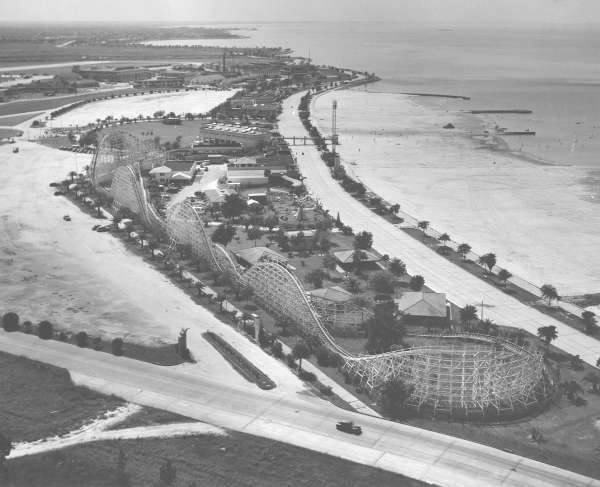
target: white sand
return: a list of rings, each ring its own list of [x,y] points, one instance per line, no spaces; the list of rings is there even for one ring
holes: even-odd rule
[[[205,90],[203,91],[184,91],[168,93],[160,93],[125,97],[89,103],[68,112],[58,117],[52,121],[52,127],[83,126],[94,122],[98,119],[102,119],[111,116],[118,119],[122,116],[133,118],[140,116],[151,116],[157,111],[163,110],[167,113],[172,112],[177,114],[194,113],[206,113],[232,96],[236,90],[225,90],[221,91]]]
[[[161,273],[127,250],[121,242],[110,234],[92,232],[91,227],[99,221],[83,213],[65,198],[53,196],[53,189],[47,186],[50,181],[63,178],[73,168],[81,168],[90,161],[91,156],[52,149],[28,142],[19,142],[20,153],[14,155],[10,145],[0,146],[0,165],[5,175],[0,184],[0,299],[3,309],[16,311],[22,318],[37,322],[47,318],[58,327],[104,336],[107,340],[117,336],[145,343],[175,343],[180,328],[189,326],[189,347],[198,363],[185,367],[186,372],[205,375],[227,383],[248,384],[200,334],[208,329],[222,335],[275,381],[279,387],[264,393],[278,394],[305,390],[305,386],[283,363],[275,360],[204,308],[195,304],[188,295],[174,285]],[[64,222],[62,216],[68,213],[72,218],[72,222]]]
[[[200,434],[225,435],[225,430],[202,422],[178,423],[149,426],[144,426],[113,430],[106,430],[124,421],[128,417],[141,410],[140,406],[133,404],[128,404],[113,411],[108,412],[103,416],[78,429],[61,436],[57,436],[32,442],[16,443],[8,458],[15,458],[37,454],[91,442],[122,439],[163,438],[188,436]]]
[[[429,220],[435,229],[448,232],[453,239],[470,243],[477,253],[495,252],[500,265],[538,285],[548,282],[554,284],[562,295],[600,292],[600,210],[581,181],[587,174],[581,167],[539,165],[518,159],[507,153],[493,152],[465,137],[465,131],[475,128],[471,118],[419,106],[410,96],[366,93],[358,91],[337,91],[317,98],[317,120],[325,133],[329,133],[331,99],[338,99],[338,123],[341,145],[339,149],[344,160],[357,162],[356,166],[348,165],[367,185],[387,200],[400,203],[403,210],[420,219]],[[446,130],[441,128],[446,122],[453,122],[458,129]]]

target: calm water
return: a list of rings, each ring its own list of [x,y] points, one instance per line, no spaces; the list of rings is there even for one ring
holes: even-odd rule
[[[389,201],[399,201],[403,209],[459,240],[469,242],[478,253],[495,252],[501,265],[536,284],[553,283],[562,296],[600,291],[600,158],[600,29],[565,27],[504,29],[465,27],[451,29],[383,23],[258,23],[257,30],[240,32],[249,36],[247,40],[213,40],[213,45],[268,46],[290,47],[300,56],[310,55],[314,62],[376,72],[383,80],[367,88],[371,93],[355,90],[328,93],[318,100],[314,116],[324,131],[328,133],[331,99],[337,99],[341,155],[355,175]],[[510,150],[488,150],[470,136],[496,124],[514,130],[534,129],[536,136],[504,137]],[[533,109],[532,115],[471,116],[459,112],[474,109],[512,109]],[[469,96],[470,100],[400,96],[402,92],[425,92]],[[442,128],[449,120],[456,125],[455,131]]]
[[[533,110],[533,114],[495,117],[498,125],[517,130],[531,129],[537,132],[537,137],[511,137],[506,139],[512,148],[523,151],[550,162],[594,166],[599,166],[600,132],[600,28],[567,26],[502,29],[469,27],[443,28],[432,26],[411,26],[395,23],[358,23],[300,22],[254,24],[246,26],[257,30],[239,30],[247,39],[197,41],[203,44],[230,46],[280,46],[292,48],[297,55],[310,56],[317,63],[330,64],[375,72],[382,78],[381,82],[368,88],[373,91],[399,92],[408,91],[456,94],[472,97],[470,101],[443,101],[448,110],[524,108]],[[243,29],[245,24],[231,25]],[[194,44],[192,39],[181,43]]]

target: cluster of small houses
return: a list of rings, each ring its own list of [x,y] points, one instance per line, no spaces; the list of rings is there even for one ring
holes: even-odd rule
[[[425,320],[429,326],[435,326],[446,327],[450,318],[446,294],[424,291],[405,291],[400,297],[395,299],[388,295],[381,295],[375,296],[375,302],[393,301],[398,313],[410,322],[421,323]],[[352,304],[355,300],[356,296],[342,287],[336,286],[320,288],[307,291],[308,298],[320,309],[337,309],[337,313],[347,313],[349,309],[353,308]],[[245,268],[249,268],[258,263],[265,260],[276,262],[293,270],[289,263],[289,259],[270,248],[257,246],[239,250],[233,252],[239,264]],[[332,253],[341,271],[346,272],[353,268],[355,261],[353,257],[355,250],[341,250]],[[381,260],[379,256],[369,251],[364,251],[363,263],[375,263]],[[286,232],[286,236],[291,237],[297,235],[298,231]],[[363,315],[362,321],[369,316]]]

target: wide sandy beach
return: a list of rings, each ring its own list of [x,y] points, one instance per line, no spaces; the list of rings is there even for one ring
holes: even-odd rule
[[[210,90],[164,93],[159,93],[129,97],[116,98],[105,101],[86,104],[55,118],[52,122],[53,127],[83,126],[91,123],[95,123],[97,119],[103,119],[110,115],[117,119],[122,116],[133,118],[140,116],[151,116],[157,111],[163,110],[167,113],[172,111],[176,114],[184,114],[189,112],[194,114],[205,113],[227,100],[234,94],[235,90],[214,91]]]
[[[475,117],[420,105],[415,97],[397,94],[368,93],[356,90],[343,90],[327,93],[316,100],[314,114],[324,133],[329,133],[331,100],[338,99],[338,129],[341,145],[339,149],[346,166],[374,191],[389,201],[400,203],[403,210],[421,220],[429,220],[435,229],[449,233],[454,240],[469,243],[477,253],[495,252],[500,265],[537,285],[553,283],[562,296],[600,292],[600,252],[600,208],[585,183],[588,174],[585,168],[573,166],[555,166],[532,163],[506,152],[488,150],[469,136],[471,132],[480,132],[483,126]],[[441,128],[450,121],[457,127],[453,130]]]

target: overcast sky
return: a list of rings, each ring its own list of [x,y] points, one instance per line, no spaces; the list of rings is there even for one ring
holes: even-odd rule
[[[195,22],[236,21],[246,22],[259,21],[294,21],[315,19],[322,20],[357,21],[364,20],[375,21],[428,22],[512,24],[517,23],[600,23],[600,0],[76,0],[0,0],[0,21],[68,21],[72,20],[89,21],[158,21]]]

